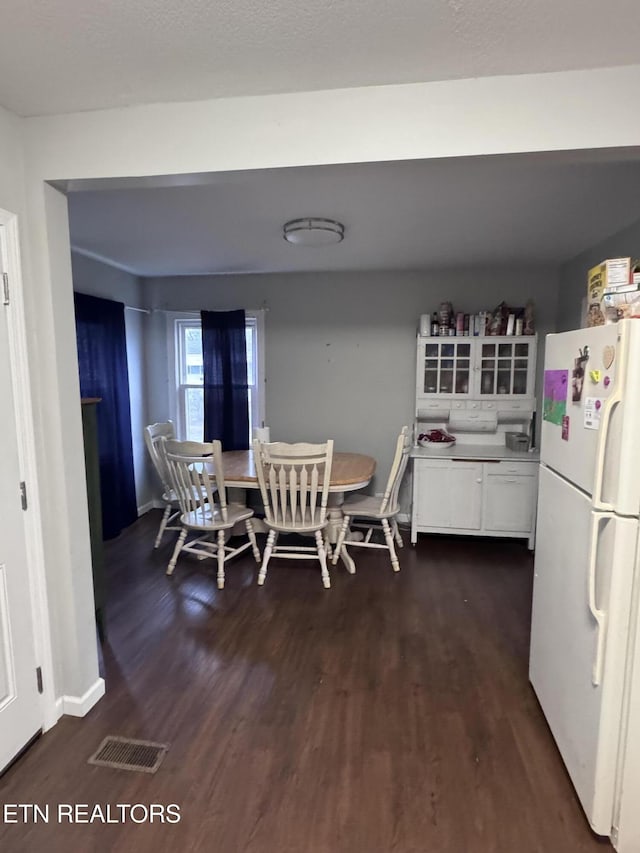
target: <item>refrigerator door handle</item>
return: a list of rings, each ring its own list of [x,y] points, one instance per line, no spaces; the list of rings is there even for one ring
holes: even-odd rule
[[[621,384],[618,380],[611,396],[605,401],[601,417],[600,433],[596,456],[595,479],[593,491],[593,509],[599,511],[615,511],[615,506],[611,503],[602,501],[602,491],[606,458],[606,449],[609,429],[612,412],[622,401],[622,396],[619,390]]]
[[[606,635],[606,612],[597,608],[596,601],[596,571],[598,544],[601,522],[614,517],[613,513],[603,512],[593,513],[591,531],[590,554],[588,572],[588,602],[590,611],[597,625],[597,635],[596,652],[592,670],[592,684],[596,687],[600,685],[602,678],[602,669],[604,646]]]

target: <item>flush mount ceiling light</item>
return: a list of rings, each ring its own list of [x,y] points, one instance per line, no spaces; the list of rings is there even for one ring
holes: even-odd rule
[[[288,221],[283,227],[283,238],[292,244],[304,246],[322,246],[341,242],[344,238],[344,225],[332,219],[313,217],[308,217]]]

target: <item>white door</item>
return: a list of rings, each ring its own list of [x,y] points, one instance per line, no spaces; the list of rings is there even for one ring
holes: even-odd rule
[[[485,531],[502,532],[524,532],[528,533],[531,529],[534,511],[536,484],[534,476],[526,476],[517,474],[509,475],[495,475],[488,472],[485,483],[483,527]],[[532,473],[536,468],[532,465]]]
[[[596,508],[615,511],[619,514],[637,516],[640,508],[640,443],[637,437],[640,430],[640,326],[636,320],[627,320],[620,323],[548,336],[546,340],[545,370],[541,448],[541,461],[593,496]],[[580,400],[574,400],[572,375],[576,360],[586,346],[589,350],[589,357],[585,364]],[[560,395],[560,380],[566,376],[564,399],[555,401],[551,412],[550,394]],[[568,433],[564,432],[560,421],[563,411],[568,419]],[[596,416],[590,416],[589,403]]]
[[[541,461],[591,495],[593,491],[599,429],[585,428],[585,408],[589,399],[597,398],[603,406],[605,400],[613,391],[615,376],[620,361],[616,358],[609,368],[605,368],[603,355],[606,346],[617,351],[618,326],[611,325],[551,335],[546,338],[541,437]],[[583,365],[585,373],[580,401],[573,402],[573,372],[576,361],[588,346],[589,358]],[[568,437],[563,438],[562,417],[568,418]],[[600,377],[596,383],[591,379],[592,371],[600,371]]]
[[[534,397],[536,338],[528,336],[526,337],[506,338],[502,337],[477,339],[474,343],[475,350],[474,369],[476,386],[473,395],[484,400],[493,398],[502,401]]]
[[[617,752],[620,730],[631,594],[636,563],[637,521],[605,513],[593,513],[589,497],[542,465],[540,473],[529,676],[586,815],[597,834],[610,835],[612,825]]]
[[[0,436],[0,770],[4,768],[41,727],[41,705],[37,687],[31,600],[27,562],[24,523],[20,492],[20,470],[18,460],[17,427],[14,402],[8,329],[8,313],[11,308],[0,301],[0,398],[2,402],[2,428]]]
[[[481,529],[482,500],[483,464],[464,460],[451,460],[448,501],[450,506],[451,520],[451,527],[462,529],[477,530]]]
[[[449,464],[439,460],[435,462],[428,462],[430,460],[416,459],[414,463],[414,475],[416,482],[414,502],[414,511],[418,525],[437,527],[451,527],[451,515],[449,503],[445,496],[449,495]]]
[[[415,461],[414,470],[416,484],[414,511],[418,525],[436,528],[479,530],[481,526],[482,498],[482,463],[453,460],[433,460],[421,459]]]

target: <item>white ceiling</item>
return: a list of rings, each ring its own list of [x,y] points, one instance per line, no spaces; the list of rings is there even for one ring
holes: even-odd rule
[[[520,155],[438,160],[356,164],[227,173],[121,182],[96,182],[86,191],[81,183],[68,186],[72,244],[75,249],[144,276],[218,273],[377,269],[418,269],[473,265],[556,264],[565,261],[640,218],[640,153],[619,151]],[[344,243],[314,249],[294,246],[282,239],[283,222],[302,216],[322,216],[337,219],[346,225]]]
[[[0,27],[0,104],[24,116],[97,109],[144,103],[206,99],[216,97],[312,90],[614,66],[637,63],[640,40],[640,10],[637,0],[400,0],[269,0],[110,0],[96,3],[85,0],[3,0]]]
[[[270,0],[110,0],[94,4],[79,0],[3,0],[0,28],[0,104],[23,116],[207,98],[614,66],[637,63],[640,40],[640,5],[637,0],[375,0]],[[633,153],[613,155],[561,155],[332,166],[194,176],[156,181],[69,187],[73,247],[143,275],[237,272],[441,267],[462,264],[558,263],[640,217],[639,167]],[[346,240],[336,247],[306,250],[286,244],[280,235],[283,221],[302,216],[328,216],[346,224]]]

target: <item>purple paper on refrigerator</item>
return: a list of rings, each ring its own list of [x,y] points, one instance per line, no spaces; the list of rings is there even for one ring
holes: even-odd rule
[[[544,377],[543,419],[559,426],[562,425],[563,418],[566,413],[566,406],[568,383],[568,370],[545,370]]]

